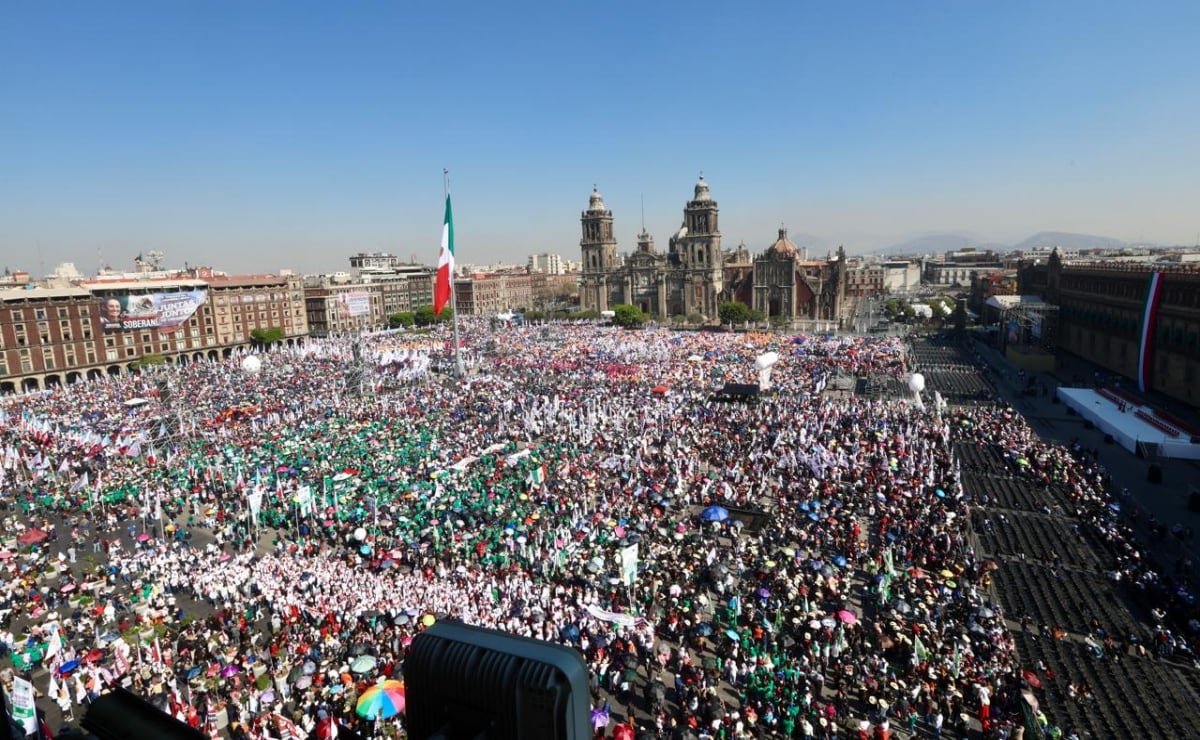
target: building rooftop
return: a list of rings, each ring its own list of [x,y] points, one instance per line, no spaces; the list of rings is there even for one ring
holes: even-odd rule
[[[97,279],[78,282],[80,287],[93,292],[98,291],[127,290],[150,290],[162,288],[189,288],[198,289],[208,287],[208,282],[204,280],[192,279],[175,279],[131,280],[122,279],[114,280]]]
[[[1045,305],[1045,303],[1040,297],[1032,295],[993,295],[987,299],[985,305],[1002,310],[1006,310],[1021,305],[1030,306]]]
[[[794,257],[801,254],[801,251],[797,245],[788,238],[786,228],[781,227],[778,232],[778,238],[767,250],[773,252],[785,257]]]
[[[92,293],[87,290],[73,286],[48,288],[39,286],[30,288],[16,288],[0,290],[0,301],[9,302],[32,300],[42,300],[60,298],[91,297]]]
[[[263,274],[261,275],[247,275],[215,276],[206,280],[208,284],[214,287],[232,287],[258,285],[266,283],[286,283],[289,277],[285,276],[272,274]]]

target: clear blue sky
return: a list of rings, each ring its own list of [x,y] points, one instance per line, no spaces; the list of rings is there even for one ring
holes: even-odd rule
[[[92,271],[100,248],[106,261],[124,267],[139,250],[162,249],[171,263],[207,263],[230,271],[339,269],[352,251],[386,249],[434,263],[441,224],[441,168],[451,169],[460,261],[522,260],[532,250],[578,257],[578,217],[595,182],[614,210],[621,249],[633,249],[644,194],[647,224],[662,249],[701,169],[721,207],[726,244],[765,248],[781,221],[816,244],[844,242],[853,254],[924,231],[957,230],[1013,242],[1043,228],[1191,244],[1200,230],[1200,2],[930,1],[736,3],[716,2],[497,3],[329,1],[12,2],[0,6],[0,265],[37,270],[69,259]]]

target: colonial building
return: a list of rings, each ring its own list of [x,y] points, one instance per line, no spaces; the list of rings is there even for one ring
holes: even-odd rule
[[[836,259],[806,260],[801,249],[789,239],[785,228],[780,228],[777,240],[754,261],[753,307],[769,317],[780,317],[792,320],[839,322],[843,317],[843,305],[846,299],[847,270],[845,249],[839,246]]]
[[[236,344],[250,341],[252,332],[257,329],[280,328],[286,339],[308,335],[308,327],[305,309],[302,277],[298,275],[240,275],[236,276],[215,276],[205,280],[209,286],[212,306],[211,314],[215,317],[216,333],[220,344]]]
[[[711,197],[707,182],[701,177],[695,186],[693,199],[685,205],[683,224],[670,240],[666,254],[657,252],[653,239],[644,229],[638,237],[637,248],[623,263],[618,257],[612,211],[607,208],[599,191],[593,190],[587,210],[581,214],[582,237],[580,243],[583,265],[580,286],[581,307],[585,310],[602,311],[621,303],[639,306],[644,312],[660,316],[695,315],[715,319],[724,288],[725,256],[722,252],[717,203]]]
[[[71,286],[62,288],[43,288],[39,287],[0,289],[0,392],[9,393],[78,381],[82,376],[101,377],[104,372],[103,336],[95,297],[85,289]]]
[[[754,259],[749,250],[744,243],[739,243],[738,247],[732,252],[727,254],[723,268],[724,272],[724,291],[720,301],[736,301],[748,306],[753,306],[754,270]]]
[[[1200,268],[1169,265],[1104,262],[1065,264],[1057,252],[1045,264],[1029,265],[1020,270],[1020,289],[1023,294],[1039,294],[1048,302],[1059,306],[1058,347],[1124,376],[1136,387],[1140,374],[1147,390],[1154,390],[1194,406],[1200,405]],[[1158,289],[1151,291],[1152,282]]]
[[[332,282],[366,283],[377,286],[382,296],[382,310],[385,317],[401,312],[414,311],[421,307],[433,304],[433,291],[436,272],[432,267],[414,263],[403,263],[394,260],[386,265],[380,264],[385,256],[361,254],[351,258],[351,273],[344,278]]]
[[[475,274],[468,278],[460,278],[455,281],[455,299],[458,312],[462,315],[490,316],[498,313],[527,308],[534,304],[534,276],[524,272],[491,274]],[[545,284],[544,277],[541,282]]]
[[[382,328],[386,324],[387,316],[385,312],[383,286],[377,283],[337,283],[319,278],[309,281],[304,290],[305,309],[310,333],[316,338]]]
[[[222,276],[204,268],[165,279],[93,278],[70,285],[52,288],[34,287],[0,291],[0,392],[26,391],[66,384],[82,379],[129,373],[146,355],[160,355],[169,364],[228,358],[237,347],[250,344],[253,329],[280,328],[288,345],[301,341],[308,333],[300,280],[296,276],[272,275]]]
[[[885,268],[879,263],[861,263],[853,266],[848,270],[846,289],[846,295],[855,298],[863,298],[876,296],[884,294],[885,276]]]
[[[991,272],[1003,269],[1004,264],[999,255],[990,250],[980,252],[969,249],[946,252],[943,258],[925,262],[923,280],[925,284],[937,286],[965,286],[969,285],[973,275]]]

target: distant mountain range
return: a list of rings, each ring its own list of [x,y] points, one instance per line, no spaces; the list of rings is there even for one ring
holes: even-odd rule
[[[1127,242],[1109,237],[1061,232],[1040,232],[1011,247],[1014,249],[1027,250],[1039,247],[1054,246],[1060,246],[1066,249],[1090,249],[1094,248],[1113,249],[1118,249],[1128,246]]]
[[[1075,250],[1096,248],[1119,249],[1128,246],[1128,242],[1110,237],[1063,232],[1045,231],[1033,235],[1015,244],[1007,244],[982,240],[981,236],[968,233],[956,232],[928,233],[890,246],[869,250],[867,254],[924,254],[937,255],[970,247],[980,250],[990,249],[1003,253],[1014,250],[1029,250],[1041,247],[1060,246],[1065,249]]]

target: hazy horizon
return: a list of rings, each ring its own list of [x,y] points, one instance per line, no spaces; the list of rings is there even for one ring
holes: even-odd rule
[[[101,262],[128,269],[137,253],[160,249],[171,266],[206,264],[230,272],[345,270],[355,251],[387,251],[435,263],[442,216],[442,168],[451,170],[460,263],[523,262],[529,253],[554,252],[578,260],[579,216],[595,183],[613,210],[620,251],[632,251],[643,217],[660,250],[677,227],[700,170],[720,206],[724,245],[764,249],[784,222],[792,233],[862,254],[927,233],[969,233],[983,242],[1013,243],[1041,231],[1077,232],[1134,241],[1190,245],[1198,240],[1200,142],[1192,131],[1200,109],[1200,66],[1192,61],[1200,4],[1169,1],[1128,6],[1077,2],[985,4],[932,1],[913,3],[767,3],[750,11],[724,3],[574,5],[509,5],[270,2],[17,4],[6,9],[0,36],[0,266],[43,272],[66,260],[91,273]]]

